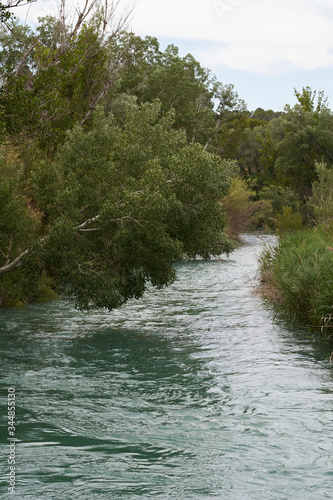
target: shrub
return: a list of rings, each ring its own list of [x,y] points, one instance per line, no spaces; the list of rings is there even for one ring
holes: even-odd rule
[[[258,193],[261,199],[270,200],[272,207],[274,217],[278,214],[282,214],[284,206],[290,206],[295,211],[299,204],[299,198],[297,194],[292,190],[288,188],[271,184],[273,185],[265,186]]]
[[[227,226],[225,231],[232,239],[237,239],[240,233],[249,228],[258,226],[262,219],[266,219],[271,210],[271,206],[269,202],[264,200],[254,201],[255,192],[250,189],[244,180],[238,177],[232,179],[228,194],[223,198],[222,203],[227,213]]]
[[[298,209],[294,212],[291,206],[284,206],[283,209],[282,214],[278,214],[275,219],[275,226],[279,234],[290,233],[288,232],[299,230],[302,228],[302,217]]]

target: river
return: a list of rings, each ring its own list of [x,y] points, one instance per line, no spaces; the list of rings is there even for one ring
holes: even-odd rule
[[[310,343],[306,331],[285,325],[274,319],[253,290],[257,280],[258,257],[265,243],[273,243],[273,236],[248,234],[243,236],[243,245],[227,257],[213,261],[199,261],[176,264],[178,277],[172,286],[159,291],[151,290],[141,299],[112,312],[77,312],[71,304],[64,301],[30,305],[21,309],[0,309],[1,351],[0,379],[2,395],[1,408],[1,468],[0,498],[73,500],[142,499],[310,500],[333,499],[333,402],[332,369],[327,354],[333,346]],[[7,392],[9,388],[15,388],[16,417],[15,493],[8,493]]]

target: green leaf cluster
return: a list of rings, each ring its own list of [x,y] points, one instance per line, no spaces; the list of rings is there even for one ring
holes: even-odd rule
[[[47,239],[41,245],[39,257],[58,292],[74,298],[80,308],[99,307],[115,308],[133,297],[139,298],[144,292],[149,282],[158,287],[168,284],[175,278],[175,272],[172,263],[186,254],[191,257],[198,255],[208,259],[212,253],[218,254],[229,249],[223,232],[225,224],[224,210],[218,201],[226,192],[237,169],[235,162],[227,162],[208,152],[199,144],[188,144],[185,132],[173,129],[174,112],[163,115],[160,102],[137,104],[133,98],[122,96],[120,104],[125,110],[120,119],[110,114],[106,116],[102,108],[95,111],[89,131],[79,126],[73,128],[54,162],[40,165],[32,172],[33,195],[49,218]],[[46,182],[46,178],[50,178],[50,186]],[[83,227],[84,221],[91,221]]]
[[[333,154],[333,115],[322,92],[318,95],[307,86],[302,93],[295,91],[298,102],[294,107],[286,106],[284,113],[262,125],[247,130],[245,141],[239,145],[238,154],[242,156],[240,164],[244,171],[249,175],[256,178],[259,191],[265,185],[275,185],[294,192],[302,199],[311,195],[313,182],[317,179],[316,164],[322,161],[327,163],[332,162]]]

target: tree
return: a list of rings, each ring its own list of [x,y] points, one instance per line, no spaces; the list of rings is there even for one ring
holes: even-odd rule
[[[181,58],[177,47],[171,44],[162,53],[157,39],[150,37],[141,38],[132,34],[125,33],[122,42],[125,46],[130,45],[132,49],[127,65],[123,72],[117,91],[134,95],[138,98],[138,103],[151,102],[159,98],[164,113],[175,109],[175,127],[185,129],[189,141],[198,142],[204,145],[208,142],[212,142],[216,135],[216,117],[215,108],[221,93],[221,86],[207,69],[201,67],[200,63],[189,54]]]
[[[244,158],[240,163],[247,171],[251,173],[251,161],[254,160],[255,166],[252,172],[257,176],[260,189],[264,183],[274,184],[295,191],[301,198],[311,196],[312,184],[317,178],[315,164],[322,160],[328,163],[332,162],[333,156],[333,114],[326,104],[326,98],[320,92],[316,103],[316,92],[312,92],[307,86],[302,93],[295,91],[298,101],[294,107],[286,106],[285,111],[280,117],[271,120],[263,126],[257,127],[251,132],[247,131],[247,140],[240,146],[239,153],[245,152]]]
[[[317,176],[315,168],[315,163],[323,160],[327,162],[331,162],[333,158],[333,115],[331,111],[325,108],[318,111],[308,111],[296,106],[288,112],[282,122],[284,129],[284,135],[283,139],[276,143],[277,157],[275,163],[275,174],[278,178],[287,180],[287,185],[294,189],[301,195],[309,196],[311,193],[311,187]]]
[[[232,84],[225,85],[219,84],[216,96],[218,104],[217,107],[217,117],[216,130],[217,134],[212,144],[212,150],[225,158],[233,158],[239,160],[241,167],[243,163],[241,154],[239,154],[241,145],[246,141],[248,132],[254,128],[266,124],[263,118],[248,111],[245,102],[239,97]]]
[[[294,93],[298,101],[294,109],[302,109],[303,111],[314,112],[318,113],[324,109],[328,109],[328,100],[323,91],[318,92],[318,98],[317,95],[317,91],[314,91],[308,86],[302,88],[302,92],[298,92],[294,87]],[[290,110],[290,106],[286,106],[286,110]],[[316,98],[318,103],[315,105]]]
[[[268,110],[263,110],[265,109],[258,107],[255,111],[251,113],[251,117],[259,120],[268,122],[275,118],[277,118],[283,115],[283,112],[276,112],[270,109]]]
[[[149,282],[158,287],[168,284],[175,278],[175,271],[171,263],[184,255],[208,257],[228,250],[230,246],[223,232],[225,221],[224,211],[219,201],[227,191],[232,176],[236,174],[236,165],[209,153],[198,143],[189,144],[185,133],[174,129],[175,112],[162,113],[160,102],[138,105],[133,97],[119,97],[118,107],[123,110],[118,119],[113,115],[106,116],[102,108],[95,112],[89,130],[77,125],[69,134],[66,142],[53,162],[42,162],[34,168],[31,177],[30,193],[41,220],[38,237],[30,248],[12,255],[16,263],[12,272],[25,272],[27,276],[45,273],[52,279],[55,290],[74,298],[80,308],[99,307],[115,308],[133,297],[141,297]],[[4,273],[4,265],[0,272]]]
[[[141,297],[149,282],[158,287],[171,283],[175,276],[173,262],[186,256],[207,258],[230,250],[231,244],[224,232],[226,217],[221,202],[238,167],[235,161],[224,160],[212,153],[218,145],[219,119],[233,109],[238,112],[243,105],[230,87],[221,85],[190,55],[182,58],[173,44],[161,53],[157,40],[152,38],[141,39],[123,31],[127,17],[115,18],[116,4],[100,3],[96,0],[87,0],[72,24],[67,22],[65,4],[63,0],[59,18],[48,17],[41,19],[35,31],[10,18],[1,27],[0,76],[0,120],[2,135],[0,153],[9,152],[3,168],[4,180],[0,188],[3,195],[0,244],[0,301],[10,290],[14,299],[28,299],[35,296],[39,278],[47,276],[56,291],[74,299],[79,307],[117,307],[133,297]]]
[[[107,2],[103,5],[97,0],[87,0],[73,22],[69,25],[66,15],[66,3],[62,1],[59,19],[48,17],[41,20],[36,32],[21,26],[13,19],[3,24],[1,34],[2,49],[0,54],[1,66],[1,87],[0,105],[2,112],[3,128],[12,141],[21,142],[33,141],[49,153],[55,152],[57,146],[64,138],[65,132],[77,122],[84,123],[88,120],[92,111],[118,79],[126,57],[124,47],[122,52],[116,49],[117,39],[126,24],[127,16],[116,17],[116,4]]]
[[[220,83],[214,76],[189,54],[184,57],[180,56],[177,46],[170,45],[162,53],[157,39],[152,37],[142,38],[131,33],[124,33],[120,41],[120,46],[131,46],[129,58],[116,88],[109,96],[108,108],[114,110],[114,96],[119,92],[137,96],[139,103],[152,102],[156,99],[160,100],[163,112],[167,112],[171,109],[175,109],[175,127],[186,131],[189,140],[204,145],[208,151],[216,153],[225,158],[236,158],[236,149],[244,137],[246,128],[262,124],[262,120],[252,116],[247,110],[245,102],[238,95],[233,85]]]

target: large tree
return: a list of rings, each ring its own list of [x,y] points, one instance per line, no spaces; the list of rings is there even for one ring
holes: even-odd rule
[[[139,103],[152,102],[158,98],[161,103],[163,111],[175,110],[175,127],[184,129],[189,140],[199,142],[204,145],[208,150],[217,152],[226,158],[233,149],[232,145],[236,144],[242,131],[249,125],[249,118],[244,101],[240,99],[232,84],[221,84],[208,69],[202,67],[191,54],[181,57],[176,46],[170,45],[162,52],[158,40],[152,37],[141,38],[130,33],[124,33],[120,43],[126,46],[131,45],[131,52],[119,83],[118,91],[137,96]]]
[[[41,162],[33,168],[30,186],[31,205],[39,222],[34,243],[26,249],[14,242],[11,251],[7,252],[8,242],[5,238],[1,274],[5,277],[10,271],[32,284],[43,272],[53,280],[53,286],[62,293],[75,299],[79,307],[117,307],[132,297],[141,297],[149,282],[158,287],[169,283],[176,277],[172,262],[185,255],[207,257],[230,250],[229,243],[223,232],[225,224],[225,214],[219,201],[226,193],[232,176],[236,174],[236,165],[209,153],[198,143],[189,143],[184,132],[173,129],[175,112],[161,113],[160,103],[137,105],[132,97],[119,97],[118,109],[123,108],[118,119],[113,115],[106,116],[102,109],[95,113],[89,131],[78,125],[72,130],[54,162]],[[12,219],[8,219],[4,234],[11,234]]]
[[[11,20],[3,23],[1,34],[1,70],[0,121],[2,128],[2,140],[0,170],[0,299],[11,291],[12,298],[28,299],[34,296],[39,278],[45,275],[55,290],[74,299],[79,307],[117,307],[132,297],[140,297],[149,282],[158,287],[170,283],[175,275],[172,263],[185,255],[207,257],[230,250],[230,244],[224,233],[225,214],[220,201],[226,193],[232,176],[236,174],[236,162],[224,160],[207,150],[217,130],[216,100],[224,89],[189,55],[182,59],[173,45],[162,54],[155,39],[144,40],[122,32],[125,20],[115,17],[115,3],[110,10],[96,0],[87,0],[74,23],[67,23],[64,1],[59,19],[48,17],[40,20],[36,32]]]
[[[307,87],[301,93],[295,92],[299,102],[292,108],[286,106],[286,114],[280,118],[284,131],[282,139],[277,141],[275,145],[276,151],[275,171],[277,179],[284,179],[287,185],[295,189],[299,194],[307,196],[311,194],[311,187],[317,176],[315,164],[321,160],[331,163],[333,159],[333,112],[328,108],[322,93],[319,93],[317,105],[315,101],[316,93]]]

